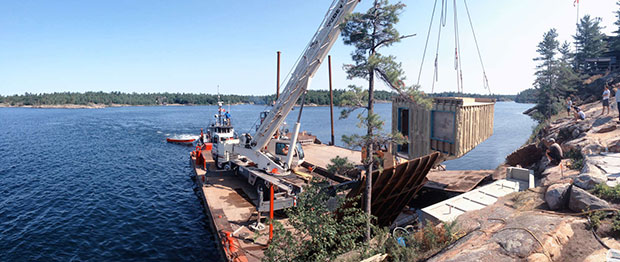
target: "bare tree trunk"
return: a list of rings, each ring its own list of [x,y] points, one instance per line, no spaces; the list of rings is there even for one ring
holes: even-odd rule
[[[368,142],[366,150],[366,162],[367,166],[366,175],[366,196],[365,211],[367,214],[366,237],[366,241],[370,241],[371,237],[371,218],[372,188],[373,158],[373,144]],[[368,119],[369,121],[373,113],[374,87],[374,72],[371,68],[369,78],[369,85],[368,110]],[[367,133],[369,138],[372,138],[373,132],[372,127],[369,122]]]
[[[366,162],[367,166],[366,171],[366,195],[365,212],[367,213],[366,238],[366,242],[369,243],[371,238],[371,219],[372,189],[373,157],[373,145],[371,141],[367,141],[366,156]],[[373,133],[372,126],[370,121],[373,114],[374,94],[374,68],[370,68],[369,71],[368,110],[368,114],[367,123],[368,127],[367,134],[367,139],[372,139]],[[375,15],[373,23],[373,36],[375,36],[377,28],[377,18]],[[369,60],[375,53],[375,49],[371,48],[369,56]],[[374,3],[374,7],[377,8],[379,3],[375,0]],[[372,41],[372,46],[375,46],[374,39]]]

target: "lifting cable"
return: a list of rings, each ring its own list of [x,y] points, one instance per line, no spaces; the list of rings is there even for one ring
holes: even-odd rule
[[[415,85],[419,85],[420,81],[421,75],[426,53],[430,35],[432,26],[433,23],[435,10],[436,10],[437,0],[435,0],[433,9],[432,13],[428,30],[425,45],[422,60],[419,71],[418,75],[417,84]]]
[[[490,95],[491,93],[490,88],[488,83],[488,79],[486,73],[481,55],[481,54],[474,29],[470,14],[466,0],[463,0],[464,2],[468,17],[468,18],[472,32],[474,39],[478,55],[481,65],[483,72],[483,84],[484,88],[488,90]]]
[[[463,91],[462,69],[461,64],[461,59],[459,59],[460,42],[459,37],[458,22],[457,13],[457,9],[456,0],[453,0],[454,19],[454,23],[455,45],[455,56],[454,67],[457,72],[457,92],[462,93]]]
[[[434,88],[435,84],[438,80],[438,59],[439,47],[441,35],[441,31],[442,27],[445,27],[447,19],[447,5],[446,0],[442,0],[440,23],[438,33],[438,37],[436,51],[436,55],[434,63],[434,72],[432,84],[432,92],[434,92]]]

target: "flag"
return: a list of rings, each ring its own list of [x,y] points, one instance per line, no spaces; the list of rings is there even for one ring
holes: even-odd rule
[[[579,4],[579,0],[574,0],[573,6],[575,6]]]

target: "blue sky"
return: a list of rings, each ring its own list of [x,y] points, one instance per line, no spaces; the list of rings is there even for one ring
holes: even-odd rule
[[[0,95],[71,91],[174,92],[215,93],[219,84],[221,94],[270,94],[275,92],[276,51],[282,51],[282,79],[287,74],[321,22],[332,0],[294,1],[165,1],[161,0],[55,1],[0,1]],[[537,45],[542,39],[542,34],[553,27],[557,28],[561,40],[571,40],[575,30],[576,10],[572,0],[546,0],[494,1],[468,0],[469,6],[490,83],[492,93],[513,94],[532,86]],[[421,1],[403,1],[407,6],[397,27],[402,34],[418,34],[380,52],[394,55],[402,62],[409,85],[416,82],[434,0]],[[482,73],[462,0],[457,2],[465,93],[487,93],[482,84]],[[453,68],[454,56],[453,6],[450,0],[449,15],[442,31],[439,53],[439,81],[435,83],[434,91],[456,91],[456,75]],[[615,29],[613,11],[618,9],[614,0],[580,0],[580,13],[603,18],[604,32],[609,33]],[[347,80],[341,65],[350,63],[352,47],[343,45],[340,38],[331,50],[335,88],[343,89],[350,84],[365,84],[359,80]],[[422,90],[431,92],[434,57],[438,24],[436,15],[421,80]],[[328,89],[327,66],[325,61],[312,82],[311,89]],[[373,1],[363,1],[356,8],[356,12],[365,12]]]

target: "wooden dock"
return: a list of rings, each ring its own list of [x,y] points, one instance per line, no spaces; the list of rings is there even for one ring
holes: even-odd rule
[[[362,163],[361,159],[361,155],[360,151],[354,150],[349,149],[337,146],[333,146],[322,144],[303,144],[302,147],[304,151],[305,157],[305,161],[312,164],[317,167],[325,168],[326,170],[328,164],[331,164],[330,159],[338,156],[342,158],[346,158],[355,164],[358,165]]]
[[[196,164],[196,159],[193,155],[190,162],[195,174],[196,193],[203,205],[205,212],[209,219],[211,228],[222,257],[227,261],[262,261],[263,251],[267,246],[268,236],[268,230],[262,230],[258,235],[248,227],[255,222],[258,214],[252,202],[257,199],[256,191],[244,180],[232,171],[219,171],[214,169],[214,163],[210,156],[210,151],[203,151],[203,155],[207,156],[207,164],[208,176],[202,166]]]
[[[248,183],[248,178],[240,175],[241,169],[248,168],[240,164],[235,166],[239,170],[217,170],[213,161],[210,150],[202,150],[201,154],[204,159],[197,162],[195,154],[191,155],[190,162],[194,175],[195,191],[202,204],[222,258],[227,261],[261,261],[268,244],[268,224],[264,230],[256,231],[250,228],[260,217],[256,205],[261,199],[256,188]],[[389,226],[403,210],[404,206],[415,196],[426,180],[426,176],[439,157],[439,153],[435,153],[399,164],[393,167],[387,168],[381,173],[377,171],[373,173],[374,180],[373,191],[377,193],[373,198],[373,215],[378,216],[381,226]],[[303,147],[307,160],[313,171],[302,168],[294,172],[295,181],[286,181],[303,183],[314,177],[326,178],[333,184],[342,183],[344,178],[332,175],[328,176],[316,171],[327,168],[328,160],[336,156],[345,157],[356,163],[362,162],[360,152],[340,147],[317,144],[310,144]],[[437,179],[437,185],[445,185],[447,189],[455,190],[462,181],[446,181],[445,175]],[[477,184],[484,174],[475,173],[461,179]],[[361,194],[363,181],[349,191],[350,197]],[[276,216],[274,219],[284,225],[286,229],[291,229],[288,225],[286,218]],[[471,185],[459,185],[468,189]],[[405,214],[405,218],[416,216]],[[262,216],[262,221],[266,224],[266,219]]]

